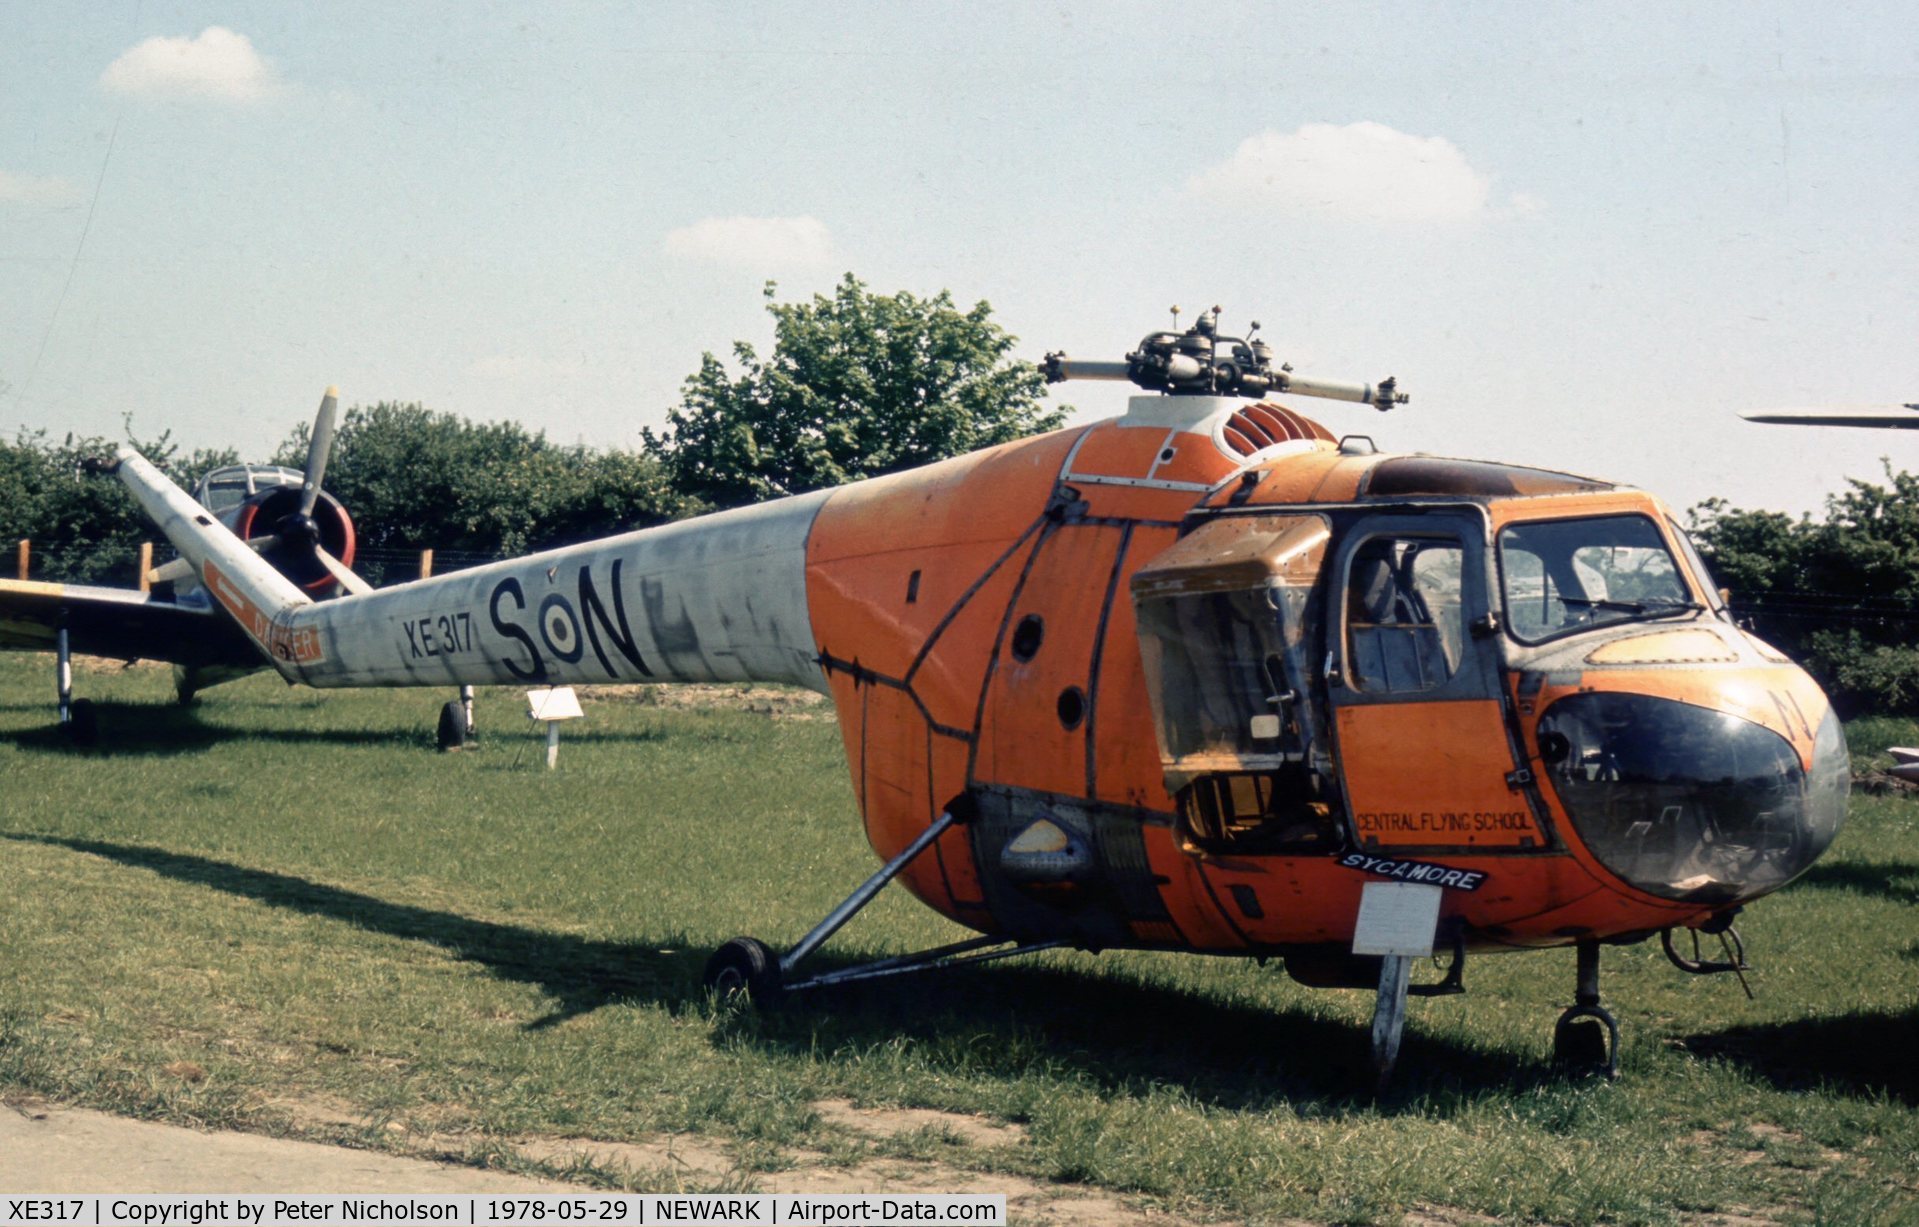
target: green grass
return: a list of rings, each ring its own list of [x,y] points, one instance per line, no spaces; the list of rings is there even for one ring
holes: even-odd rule
[[[1860,796],[1836,847],[1801,881],[1744,916],[1756,1002],[1727,977],[1682,977],[1652,944],[1605,952],[1605,996],[1627,1034],[1622,1080],[1562,1081],[1548,1066],[1551,1022],[1572,995],[1571,951],[1471,960],[1467,996],[1416,1001],[1394,1089],[1379,1102],[1363,1092],[1368,993],[1311,991],[1249,961],[1155,954],[1065,955],[819,995],[772,1016],[714,1006],[698,982],[709,949],[739,932],[790,944],[874,867],[855,818],[838,732],[831,721],[589,698],[589,720],[565,730],[559,771],[548,774],[516,691],[481,692],[479,749],[439,756],[429,746],[441,692],[309,692],[262,677],[210,692],[190,712],[173,707],[164,671],[83,671],[79,690],[101,702],[102,749],[75,751],[51,728],[49,660],[7,656],[0,669],[0,1096],[40,1096],[136,1115],[408,1149],[426,1137],[455,1138],[472,1162],[516,1163],[507,1140],[541,1136],[634,1140],[689,1133],[730,1150],[743,1188],[758,1171],[883,1153],[1136,1194],[1194,1218],[1392,1223],[1414,1208],[1560,1223],[1686,1223],[1718,1214],[1833,1224],[1919,1222],[1919,801]],[[980,1148],[935,1131],[877,1143],[823,1121],[814,1104],[832,1097],[987,1114],[1025,1126],[1025,1142]],[[827,947],[838,960],[950,941],[957,929],[890,891]],[[1873,726],[1866,741],[1919,741],[1919,730]],[[603,1184],[627,1177],[583,1165],[573,1177]]]

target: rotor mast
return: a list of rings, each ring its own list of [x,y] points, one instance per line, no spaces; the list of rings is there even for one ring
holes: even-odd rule
[[[1254,398],[1286,394],[1371,404],[1381,412],[1409,402],[1408,394],[1398,391],[1394,376],[1373,384],[1309,379],[1295,376],[1289,363],[1274,366],[1271,345],[1255,336],[1260,326],[1255,320],[1244,338],[1219,335],[1219,305],[1201,314],[1186,332],[1161,331],[1149,333],[1123,361],[1072,359],[1063,352],[1048,353],[1038,367],[1048,383],[1075,380],[1130,382],[1143,389],[1176,395],[1243,396]],[[1178,307],[1172,309],[1177,328]]]

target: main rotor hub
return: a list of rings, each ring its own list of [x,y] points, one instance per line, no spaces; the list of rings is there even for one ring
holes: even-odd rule
[[[1257,398],[1286,393],[1374,404],[1381,412],[1409,401],[1408,395],[1397,390],[1395,379],[1389,376],[1376,385],[1336,383],[1295,377],[1289,364],[1274,366],[1272,346],[1255,336],[1260,326],[1255,320],[1244,338],[1219,334],[1219,305],[1203,312],[1185,332],[1158,331],[1147,334],[1123,362],[1072,360],[1063,352],[1048,353],[1039,366],[1048,383],[1074,379],[1129,381],[1144,389],[1172,395],[1239,396]]]

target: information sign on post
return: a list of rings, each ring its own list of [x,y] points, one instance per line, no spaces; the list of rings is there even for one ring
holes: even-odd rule
[[[549,770],[555,768],[557,761],[560,722],[583,717],[584,713],[572,687],[553,687],[527,690],[530,719],[546,724],[546,765]]]

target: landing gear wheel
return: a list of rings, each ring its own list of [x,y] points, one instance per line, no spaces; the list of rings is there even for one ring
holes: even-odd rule
[[[1575,1074],[1595,1073],[1610,1079],[1617,1078],[1620,1037],[1616,1021],[1604,1007],[1577,1005],[1566,1009],[1554,1028],[1554,1059],[1556,1064]]]
[[[438,723],[436,743],[439,750],[445,752],[463,749],[467,743],[466,719],[463,704],[458,700],[450,700],[442,706]]]
[[[762,1010],[776,1008],[782,997],[782,974],[778,957],[763,943],[751,937],[736,937],[718,948],[709,959],[703,973],[703,984],[723,1000],[736,1001],[743,997]]]
[[[78,747],[93,747],[99,743],[99,728],[97,714],[92,701],[85,699],[75,699],[70,706],[66,732],[71,742]]]

